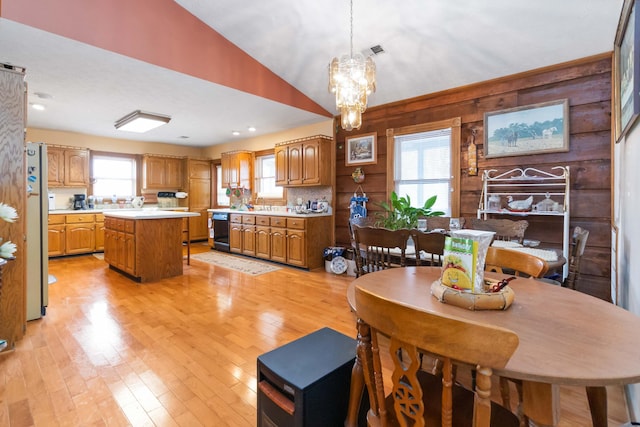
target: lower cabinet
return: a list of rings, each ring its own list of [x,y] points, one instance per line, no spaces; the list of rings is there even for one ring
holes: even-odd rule
[[[230,214],[230,252],[247,255],[309,269],[320,267],[324,265],[322,252],[324,248],[330,245],[330,238],[326,231],[330,225],[330,217],[310,217],[304,218],[280,216],[270,216],[251,214]]]
[[[99,251],[104,249],[104,218],[102,214],[94,214],[85,212],[76,214],[57,214],[49,215],[48,220],[48,256],[50,257],[88,253]]]
[[[107,218],[105,221],[105,261],[109,264],[131,275],[135,275],[136,271],[135,252],[135,220]]]

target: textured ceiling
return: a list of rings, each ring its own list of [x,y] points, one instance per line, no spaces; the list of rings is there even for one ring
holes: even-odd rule
[[[46,104],[46,111],[28,110],[28,127],[63,130],[117,138],[206,146],[279,131],[327,120],[325,116],[131,58],[13,21],[3,16],[0,20],[0,62],[25,67],[29,89],[29,102]],[[377,92],[370,97],[370,107],[602,53],[611,51],[623,0],[488,0],[484,1],[408,0],[397,2],[378,0],[354,0],[354,50],[358,52],[379,44],[385,52],[374,57],[377,68]],[[349,2],[344,0],[305,1],[193,0],[174,1],[331,113],[335,112],[334,101],[327,91],[327,66],[332,57],[349,53]],[[114,131],[113,121],[136,108],[171,115],[172,123],[142,135]],[[51,94],[53,99],[37,99],[35,92]],[[254,135],[245,131],[250,124],[258,129]],[[239,137],[230,136],[232,130],[242,131]]]

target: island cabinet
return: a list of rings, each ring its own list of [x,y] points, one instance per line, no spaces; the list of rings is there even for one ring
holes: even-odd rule
[[[259,214],[230,214],[230,230],[229,239],[231,252],[247,255],[304,268],[313,269],[324,265],[322,254],[324,248],[330,245],[329,235],[325,232],[330,226],[330,216],[295,217],[281,216],[270,216]]]
[[[251,189],[253,153],[249,151],[234,151],[232,152],[226,152],[221,154],[222,182],[222,187],[241,188]]]
[[[276,185],[288,187],[330,185],[331,181],[330,173],[331,171],[331,145],[332,139],[325,136],[314,136],[307,138],[285,142],[277,144],[274,151],[275,155],[276,169]]]
[[[140,282],[156,281],[164,278],[176,276],[183,274],[182,223],[183,217],[198,215],[190,212],[166,212],[157,213],[109,213],[105,215],[105,245],[104,260],[113,268]]]
[[[85,187],[89,185],[89,150],[67,147],[47,146],[48,176],[48,187]]]
[[[171,157],[145,154],[143,157],[143,188],[146,190],[175,190],[182,189],[183,185],[183,169],[184,159],[179,157]]]

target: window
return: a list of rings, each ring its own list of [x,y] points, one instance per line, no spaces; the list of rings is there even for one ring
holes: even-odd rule
[[[137,192],[136,179],[136,161],[135,156],[102,154],[94,154],[92,156],[92,192],[94,196],[103,197],[111,197],[115,194],[119,199],[136,196]]]
[[[275,199],[283,199],[283,187],[276,186],[275,181],[276,166],[275,165],[275,154],[270,154],[268,155],[256,156],[255,161],[255,191],[258,198]]]
[[[222,168],[221,164],[215,165],[216,173],[216,202],[218,206],[230,206],[230,199],[226,193],[227,189],[222,187]]]
[[[414,207],[423,206],[426,200],[434,195],[438,196],[436,202],[432,209],[446,212],[446,216],[459,216],[459,196],[458,192],[459,172],[459,139],[460,131],[459,120],[432,123],[389,130],[387,140],[392,146],[388,148],[388,152],[393,153],[393,174],[389,174],[391,181],[387,183],[389,190],[393,190],[400,196],[408,195]]]

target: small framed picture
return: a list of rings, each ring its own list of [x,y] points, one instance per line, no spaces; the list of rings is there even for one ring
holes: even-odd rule
[[[348,138],[346,138],[346,142],[345,163],[347,166],[352,165],[356,165],[377,164],[377,159],[376,154],[377,136],[375,132],[370,134],[360,135]]]
[[[614,45],[615,83],[614,93],[615,103],[615,140],[619,141],[634,124],[640,112],[640,51],[637,47],[640,42],[640,12],[637,6],[640,0],[634,0],[624,3],[630,7],[625,7],[621,21],[623,30],[619,32]]]
[[[548,153],[569,151],[569,108],[567,99],[560,100],[507,109],[484,114],[484,152],[486,158]]]

